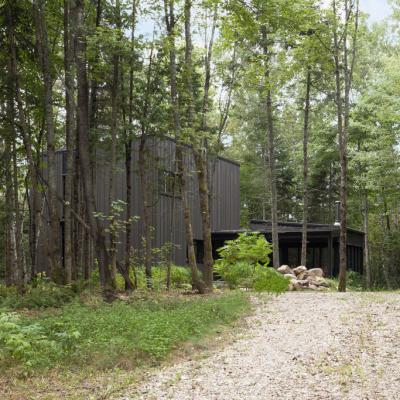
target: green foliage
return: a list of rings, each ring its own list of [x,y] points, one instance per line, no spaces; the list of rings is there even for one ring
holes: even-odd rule
[[[181,343],[191,338],[198,337],[210,331],[212,326],[218,324],[228,324],[237,318],[250,307],[247,296],[239,292],[232,292],[209,298],[201,297],[157,297],[134,299],[130,302],[117,301],[110,305],[102,302],[93,306],[85,305],[75,301],[65,306],[60,312],[54,313],[45,312],[42,316],[21,317],[14,313],[0,313],[0,365],[5,367],[17,364],[28,370],[33,366],[40,368],[67,365],[90,366],[97,368],[110,368],[118,364],[121,359],[131,359],[131,366],[136,366],[141,362],[149,362],[159,360],[166,356]]]
[[[190,271],[187,267],[172,265],[171,264],[170,269],[171,289],[186,289],[191,287],[192,280]],[[153,290],[158,291],[165,290],[167,278],[167,265],[157,265],[152,267],[152,274]],[[136,266],[136,273],[138,285],[138,289],[147,290],[145,271],[144,267],[140,266]],[[99,277],[97,269],[92,275],[91,280],[92,285],[98,285],[98,281]],[[117,275],[117,286],[122,289],[124,286],[123,276]],[[131,280],[135,279],[131,270]]]
[[[62,351],[61,345],[55,341],[48,338],[44,329],[39,323],[35,323],[24,325],[17,313],[2,313],[0,316],[0,363],[5,362],[9,364],[14,361],[23,363],[25,367],[29,368],[40,365],[44,365],[49,361],[49,357],[51,358],[59,356]]]
[[[284,277],[278,272],[272,268],[268,268],[259,266],[256,271],[254,282],[253,286],[255,291],[260,292],[264,292],[276,294],[280,294],[286,291],[288,288],[290,281]]]
[[[351,270],[350,269],[347,273],[347,285],[346,283],[347,290],[352,291],[362,291],[363,289],[363,276],[356,272]],[[331,278],[326,280],[330,283],[330,287],[334,290],[337,290],[338,286],[338,279],[336,278]],[[375,291],[375,289],[379,290],[378,288],[374,288]]]
[[[221,248],[217,250],[221,258],[220,262],[224,263],[233,264],[239,262],[243,262],[251,264],[261,263],[268,266],[269,260],[269,256],[272,252],[272,247],[270,243],[266,241],[264,235],[254,232],[246,232],[239,234],[238,239],[226,241],[226,244]]]
[[[288,287],[289,281],[270,267],[268,269],[269,257],[272,251],[271,244],[266,241],[263,234],[251,232],[247,232],[239,235],[237,239],[226,242],[225,246],[218,250],[221,259],[216,261],[215,266],[216,271],[228,285],[231,288],[243,287],[246,288],[251,288],[259,292],[280,293],[284,292]]]
[[[0,285],[0,307],[4,307],[12,309],[26,308],[29,309],[55,307],[59,307],[73,299],[76,295],[76,293],[73,289],[78,290],[78,286],[59,286],[47,280],[45,276],[39,274],[27,288],[25,294],[21,296],[16,292],[15,288],[8,288]]]

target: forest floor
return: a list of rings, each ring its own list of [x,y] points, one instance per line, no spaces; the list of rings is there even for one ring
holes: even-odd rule
[[[246,319],[244,328],[237,331],[235,337],[219,347],[211,346],[210,350],[178,360],[174,363],[148,372],[141,384],[126,388],[116,399],[120,400],[143,399],[153,400],[172,399],[214,400],[291,399],[317,400],[332,399],[365,399],[374,400],[399,398],[400,384],[400,293],[307,293],[291,292],[264,302],[259,296],[254,298],[255,312]]]

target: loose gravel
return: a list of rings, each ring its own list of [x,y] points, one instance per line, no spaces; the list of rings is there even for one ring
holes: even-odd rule
[[[292,292],[264,302],[255,297],[255,313],[246,319],[246,328],[237,334],[236,340],[208,354],[165,367],[149,375],[139,387],[129,389],[119,400],[143,399],[154,400],[170,399],[183,400],[223,400],[294,399],[298,400],[351,399],[363,400],[400,399],[400,294],[390,293],[326,293]]]

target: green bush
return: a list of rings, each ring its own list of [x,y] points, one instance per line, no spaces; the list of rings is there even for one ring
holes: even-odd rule
[[[257,269],[254,280],[254,290],[258,292],[264,292],[278,294],[285,292],[288,288],[290,280],[286,278],[281,274],[272,268],[264,267],[260,266]]]
[[[170,271],[171,287],[176,289],[190,287],[192,282],[190,270],[186,267],[172,265]],[[157,265],[152,267],[152,276],[153,288],[158,291],[166,288],[167,272],[167,266],[163,265]],[[138,283],[138,287],[142,289],[146,289],[146,285],[145,272],[144,267],[137,267],[136,271]]]
[[[228,285],[231,289],[239,287],[250,288],[260,292],[281,293],[288,289],[289,281],[276,271],[268,267],[269,261],[269,256],[272,251],[271,244],[267,242],[264,236],[259,233],[247,232],[239,235],[237,239],[228,241],[222,248],[218,250],[221,257],[215,264],[215,270]]]
[[[42,364],[43,365],[47,363],[50,355],[59,355],[62,350],[61,346],[56,342],[47,337],[43,328],[40,324],[34,323],[26,325],[22,324],[19,316],[15,313],[2,313],[0,316],[0,361],[8,361],[9,364],[16,361],[22,362],[28,368]]]
[[[230,289],[234,289],[240,287],[248,288],[252,288],[254,284],[254,280],[255,272],[256,265],[253,265],[246,262],[238,262],[230,264],[221,260],[217,260],[215,264],[215,270],[228,285]]]
[[[350,270],[347,273],[347,285],[349,289],[353,290],[357,290],[361,291],[363,288],[363,279],[362,275],[354,271]]]
[[[2,287],[0,291],[0,307],[4,307],[12,309],[25,308],[29,309],[55,307],[59,307],[73,299],[77,295],[72,288],[68,286],[60,286],[46,280],[43,276],[39,276],[28,286],[24,295],[19,295],[14,288],[6,288]]]
[[[263,234],[255,232],[246,232],[239,234],[238,239],[226,241],[224,246],[218,250],[220,257],[218,261],[227,263],[231,265],[235,264],[239,262],[244,262],[253,265],[260,263],[268,267],[270,261],[269,256],[272,252],[272,246],[265,238]]]

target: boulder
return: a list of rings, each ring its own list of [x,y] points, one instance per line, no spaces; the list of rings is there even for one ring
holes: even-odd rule
[[[300,286],[304,287],[308,287],[309,285],[309,281],[307,280],[297,280],[297,282]]]
[[[319,287],[329,288],[330,287],[330,283],[326,280],[324,278],[312,276],[308,276],[307,279],[307,280],[309,283],[309,285],[313,285]]]
[[[299,274],[298,273],[297,279],[300,280],[304,280],[308,278],[309,276],[309,274],[307,270],[305,271],[304,271]]]
[[[292,274],[293,276],[293,272],[291,268],[287,265],[283,265],[281,266],[276,270],[279,272],[284,275],[288,274]]]
[[[323,286],[321,287],[329,288],[331,286],[329,282],[323,278],[319,277],[317,277],[316,281],[318,286]]]
[[[311,276],[323,278],[324,273],[322,269],[320,268],[312,268],[314,269],[309,269],[308,272],[309,276]]]
[[[300,275],[301,273],[307,271],[307,268],[304,266],[300,266],[298,267],[293,269],[293,273],[294,272],[296,276]]]
[[[295,280],[297,279],[295,275],[293,274],[284,274],[284,277],[289,279],[292,280],[294,279]]]
[[[294,279],[293,279],[290,284],[289,286],[290,286],[292,291],[299,291],[303,289],[303,286],[300,284],[298,280]]]
[[[317,290],[318,288],[319,287],[313,284],[310,284],[308,288],[312,290]]]

